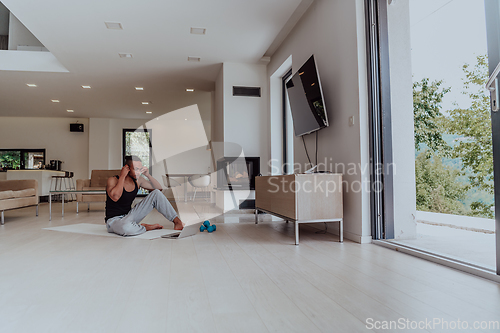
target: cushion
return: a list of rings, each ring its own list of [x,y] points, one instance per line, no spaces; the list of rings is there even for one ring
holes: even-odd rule
[[[22,190],[14,191],[13,192],[15,198],[20,198],[34,196],[36,195],[35,189],[34,188],[30,188]]]
[[[38,204],[38,197],[36,196],[30,196],[32,197],[15,198],[0,200],[0,210],[5,210],[18,208],[27,206],[36,205]]]
[[[106,188],[105,186],[97,186],[95,187],[83,187],[82,191],[83,189],[84,191],[88,190],[104,190],[105,192]]]
[[[9,190],[5,191],[0,191],[0,200],[5,199],[14,198],[14,194],[13,191]]]

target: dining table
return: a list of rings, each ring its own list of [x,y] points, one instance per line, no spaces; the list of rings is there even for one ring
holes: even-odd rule
[[[188,178],[194,175],[200,174],[198,173],[180,173],[172,174],[168,173],[170,174],[166,174],[167,178],[169,177],[176,178],[184,178],[184,202],[187,202],[187,188]]]

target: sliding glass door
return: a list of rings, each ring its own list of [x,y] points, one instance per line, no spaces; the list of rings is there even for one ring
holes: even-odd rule
[[[487,33],[488,56],[489,78],[486,87],[490,92],[491,106],[491,113],[493,140],[493,156],[494,172],[495,218],[496,244],[496,267],[497,275],[500,275],[500,117],[498,104],[499,102],[499,83],[498,76],[500,69],[500,4],[498,0],[485,0],[485,6]]]
[[[500,69],[500,0],[416,0],[402,1],[366,0],[369,95],[372,183],[382,184],[380,190],[372,190],[372,234],[376,243],[440,262],[469,271],[494,273],[500,276],[500,122],[498,76]],[[391,159],[398,168],[398,173],[386,173]],[[384,170],[379,176],[376,167],[384,164]],[[406,152],[414,153],[413,159]]]

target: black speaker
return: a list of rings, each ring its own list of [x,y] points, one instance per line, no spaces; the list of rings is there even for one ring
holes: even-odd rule
[[[74,123],[70,124],[70,132],[84,132],[84,125],[79,123]]]

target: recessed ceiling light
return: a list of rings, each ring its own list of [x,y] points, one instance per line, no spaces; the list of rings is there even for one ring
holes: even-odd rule
[[[153,103],[149,101],[148,101],[143,101],[142,104],[144,105],[148,105]]]
[[[108,29],[123,30],[123,28],[121,24],[122,23],[116,22],[104,22],[106,26]]]
[[[186,91],[189,92],[193,92],[194,90],[195,89],[187,88]]]
[[[122,58],[131,58],[133,57],[131,53],[119,53],[119,57]]]
[[[85,85],[80,86],[85,89],[91,89],[91,86]]]
[[[199,62],[201,61],[201,58],[199,57],[192,56],[188,56],[188,61]]]
[[[54,103],[58,103],[61,101],[57,100],[53,99],[55,100],[50,100]]]
[[[152,111],[146,111],[147,114],[152,114]]]
[[[135,89],[141,91],[145,89],[142,87],[135,87]]]
[[[186,117],[185,121],[189,120],[187,119]]]
[[[205,35],[206,34],[206,30],[205,28],[201,28],[191,27],[191,31],[190,29],[191,34]]]
[[[27,86],[32,87],[37,87],[37,85],[35,84],[27,84]]]
[[[75,111],[73,110],[67,110],[67,112],[73,113]]]

